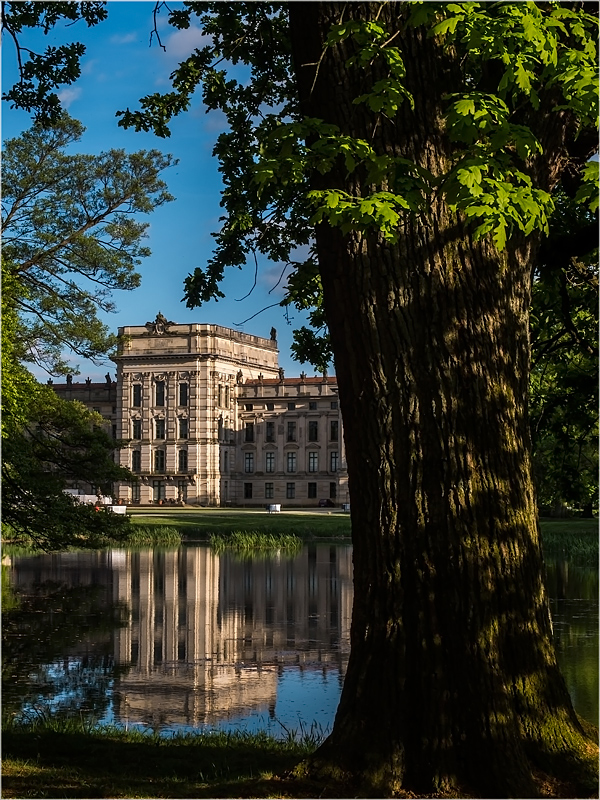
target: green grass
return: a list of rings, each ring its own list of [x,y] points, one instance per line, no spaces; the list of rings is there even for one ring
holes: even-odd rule
[[[599,548],[599,528],[597,519],[564,519],[559,520],[543,519],[540,523],[544,553],[546,557],[567,559],[571,562],[589,566],[598,566]]]
[[[167,525],[176,528],[182,535],[185,540],[209,540],[211,536],[220,535],[229,536],[235,531],[258,532],[275,536],[288,535],[294,536],[306,541],[318,539],[350,539],[350,514],[339,512],[291,510],[272,515],[262,509],[258,510],[253,509],[234,511],[227,509],[168,509],[160,508],[142,508],[131,510],[132,522],[146,527],[163,526]]]
[[[294,534],[282,533],[266,533],[262,531],[234,531],[229,534],[212,533],[209,537],[210,546],[218,553],[228,549],[239,552],[274,551],[283,549],[292,553],[297,553],[302,549],[303,540]]]
[[[178,526],[161,524],[157,525],[145,525],[133,524],[132,531],[125,544],[127,546],[131,546],[135,547],[142,546],[179,546],[182,542],[182,536],[179,530]]]
[[[2,732],[3,753],[2,798],[199,798],[238,797],[319,797],[323,789],[300,780],[281,777],[317,748],[321,738],[320,731],[290,732],[284,740],[278,740],[264,733],[216,732],[197,734],[179,734],[171,737],[114,728],[93,728],[77,720],[44,719],[27,725],[7,725]],[[347,795],[324,794],[331,797]]]

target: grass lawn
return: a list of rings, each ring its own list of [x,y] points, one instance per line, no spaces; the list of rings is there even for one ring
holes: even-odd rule
[[[577,563],[592,567],[598,567],[599,546],[599,526],[598,519],[542,519],[540,523],[544,552],[547,557],[556,558],[566,558],[572,563]]]
[[[290,770],[315,748],[315,741],[290,740],[281,742],[262,734],[229,734],[220,732],[162,738],[155,735],[111,729],[84,730],[81,724],[50,723],[29,729],[9,728],[3,731],[2,798],[196,798],[243,797],[316,797],[315,787],[304,781],[277,777]]]
[[[235,531],[258,531],[268,534],[292,534],[309,541],[313,539],[345,539],[351,536],[350,514],[337,510],[295,509],[286,510],[278,514],[270,514],[263,509],[208,509],[145,507],[129,509],[133,523],[148,528],[167,526],[176,528],[186,541],[207,540],[211,534],[226,536]],[[549,556],[562,556],[598,560],[598,519],[569,519],[542,519],[540,523],[545,551]]]
[[[2,798],[315,798],[366,797],[359,787],[332,783],[318,784],[292,774],[295,767],[316,748],[317,742],[309,738],[278,741],[264,734],[230,734],[219,732],[162,738],[157,735],[111,729],[86,729],[80,722],[62,723],[51,720],[24,730],[12,725],[3,731]],[[571,776],[572,783],[550,779],[541,773],[535,777],[540,797],[597,797],[597,747],[591,747],[580,773]],[[470,795],[450,793],[431,795],[427,797],[466,797]],[[400,791],[395,797],[414,798],[420,795]]]
[[[295,535],[305,540],[318,539],[341,539],[350,537],[350,514],[336,510],[307,510],[295,509],[276,514],[270,514],[263,509],[246,509],[242,510],[146,507],[129,509],[133,523],[147,528],[165,526],[171,526],[178,529],[186,541],[207,540],[211,534],[228,535],[235,531],[258,531],[268,534],[286,534]]]

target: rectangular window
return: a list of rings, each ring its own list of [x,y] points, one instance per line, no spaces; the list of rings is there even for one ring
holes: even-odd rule
[[[292,442],[296,441],[296,422],[287,422],[287,441]]]
[[[188,472],[188,454],[187,450],[179,450],[178,457],[178,462],[179,472]]]
[[[309,401],[309,410],[317,410],[317,402],[315,401]]]
[[[245,431],[244,442],[254,442],[254,423],[248,421],[245,425]]]
[[[179,406],[188,406],[188,383],[179,383]]]
[[[330,482],[330,490],[329,495],[330,499],[335,500],[337,496],[337,484],[334,482]]]
[[[293,483],[287,483],[286,486],[286,498],[289,499],[294,499],[295,497],[295,483],[291,482]]]
[[[339,433],[339,420],[332,420],[330,423],[330,441],[338,441]]]
[[[132,450],[132,472],[141,472],[141,451],[137,450]]]
[[[134,419],[132,422],[132,438],[138,440],[142,438],[142,423],[141,419]]]
[[[253,484],[251,483],[244,483],[244,499],[252,499],[252,488]]]
[[[267,402],[266,405],[266,409],[270,411],[273,411],[274,409],[274,403],[270,402]]]
[[[308,485],[308,498],[311,499],[315,499],[317,496],[317,483],[315,482],[309,482]]]
[[[319,453],[312,451],[314,452],[309,452],[308,457],[308,472],[318,472],[319,467],[318,466],[318,461]]]
[[[333,402],[332,400],[330,405],[332,410],[338,410],[338,406],[339,404],[337,400],[334,400]]]
[[[245,404],[245,410],[248,411],[252,411],[253,409],[253,405],[252,403],[249,403]]]
[[[153,481],[153,501],[157,502],[165,499],[165,481]]]
[[[265,484],[265,499],[273,499],[274,495],[274,485],[272,482],[268,482],[266,483]]]
[[[265,442],[275,442],[275,421],[266,421]]]
[[[318,441],[318,421],[314,420],[310,420],[308,424],[308,441],[314,441],[312,442]]]
[[[288,452],[286,455],[287,472],[291,473],[292,472],[296,472],[297,457],[295,452]]]
[[[140,484],[137,482],[131,484],[131,498],[132,502],[140,502]]]
[[[330,471],[334,472],[338,472],[339,454],[337,451],[332,451],[330,454]]]
[[[165,418],[157,418],[155,421],[155,439],[165,439]]]
[[[142,404],[142,384],[134,384],[132,388],[133,392],[133,396],[132,405],[135,407],[140,407]]]
[[[250,473],[254,472],[254,453],[244,453],[244,470],[246,473]]]
[[[275,470],[275,453],[271,452],[267,452],[265,455],[265,471],[268,473],[273,473]]]
[[[288,410],[295,410],[296,406],[295,402],[288,402],[287,405]]]
[[[187,439],[189,435],[188,420],[187,418],[179,418],[179,438]]]
[[[165,381],[156,381],[155,386],[155,406],[165,406]]]
[[[154,451],[154,471],[157,473],[163,473],[165,470],[165,451],[161,449]]]
[[[116,424],[113,424],[112,427],[112,438],[115,439],[117,438],[117,428]]]

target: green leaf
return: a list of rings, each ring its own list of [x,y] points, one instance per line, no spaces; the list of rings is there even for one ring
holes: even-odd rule
[[[454,33],[458,24],[461,20],[463,16],[456,16],[447,18],[436,25],[430,30],[430,35],[443,35],[449,33]]]
[[[455,103],[454,107],[457,113],[462,116],[473,115],[475,114],[475,103],[474,99],[470,98],[465,98]]]

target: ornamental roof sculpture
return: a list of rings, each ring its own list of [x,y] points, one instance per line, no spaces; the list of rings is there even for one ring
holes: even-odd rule
[[[164,335],[170,333],[169,328],[171,325],[175,325],[176,323],[172,321],[168,321],[164,315],[159,311],[154,321],[145,322],[145,327],[148,329],[149,335]]]

